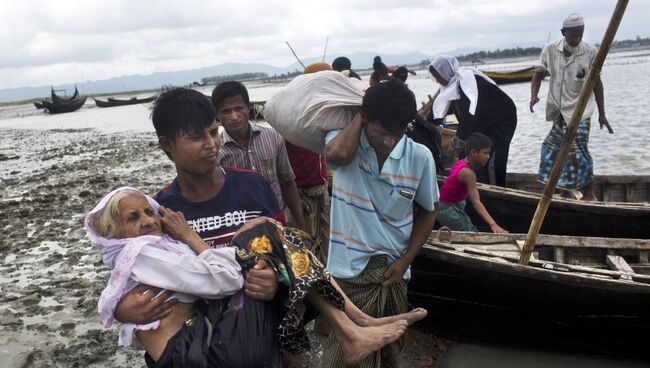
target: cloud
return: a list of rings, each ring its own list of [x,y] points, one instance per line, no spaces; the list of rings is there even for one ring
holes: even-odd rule
[[[470,1],[414,0],[402,5],[392,0],[333,0],[326,2],[289,2],[274,0],[265,1],[207,2],[196,0],[173,1],[169,0],[139,1],[114,0],[109,2],[70,0],[29,0],[17,2],[0,1],[0,88],[37,84],[46,84],[105,78],[122,74],[144,74],[160,71],[195,68],[230,62],[260,62],[283,67],[295,62],[284,41],[289,41],[301,58],[323,55],[325,38],[329,35],[328,54],[362,51],[382,53],[401,53],[415,51],[433,54],[466,47],[488,49],[502,47],[541,45],[549,38],[558,38],[561,21],[569,12],[582,12],[587,22],[585,38],[593,42],[600,41],[615,3],[603,1],[586,3],[576,0],[533,0],[523,3],[517,0],[474,0]],[[619,39],[648,35],[642,14],[648,14],[650,6],[647,2],[632,2],[619,31]]]

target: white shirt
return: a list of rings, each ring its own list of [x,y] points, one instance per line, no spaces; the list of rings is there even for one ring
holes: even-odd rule
[[[563,38],[546,45],[542,51],[537,69],[541,71],[548,71],[550,75],[550,83],[546,106],[546,121],[553,121],[561,114],[568,125],[579,95],[591,67],[597,51],[596,47],[585,42],[581,41],[576,51],[566,59],[564,55]],[[595,100],[592,92],[580,121],[592,116],[595,108]]]
[[[191,303],[198,299],[218,299],[232,295],[242,289],[244,281],[239,264],[236,260],[234,247],[212,248],[204,251],[198,255],[186,254],[180,255],[173,252],[144,244],[133,265],[131,277],[128,282],[127,288],[128,292],[140,283],[162,288],[161,294],[164,290],[177,291],[169,299],[176,299],[180,302]],[[126,346],[133,346],[136,339],[133,339],[135,330],[141,329],[146,330],[158,327],[156,322],[145,325],[136,325],[129,323],[120,324],[119,345]]]

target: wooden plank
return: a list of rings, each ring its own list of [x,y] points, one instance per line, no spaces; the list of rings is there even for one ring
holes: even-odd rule
[[[639,251],[638,254],[638,262],[642,264],[644,263],[648,263],[650,262],[649,259],[650,252],[648,251]]]
[[[621,249],[650,250],[650,240],[646,239],[634,239],[586,237],[539,234],[536,243],[536,247],[547,246],[553,247],[558,246],[569,248],[594,248]],[[453,243],[480,244],[511,243],[524,239],[525,234],[502,234],[484,233],[462,232],[453,232],[452,239]],[[434,230],[428,240],[435,243],[435,235],[438,231]]]
[[[619,271],[625,273],[632,274],[636,273],[635,272],[625,260],[622,256],[617,256],[607,255],[606,257],[607,263],[613,271],[614,270]]]
[[[628,280],[632,281],[632,275],[636,273],[628,264],[623,257],[619,256],[607,255],[606,257],[607,263],[611,269],[621,272],[621,279]]]

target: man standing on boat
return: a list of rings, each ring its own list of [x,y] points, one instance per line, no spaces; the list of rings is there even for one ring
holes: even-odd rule
[[[597,51],[596,47],[583,41],[584,23],[583,16],[573,12],[563,22],[562,32],[563,38],[546,45],[542,51],[537,69],[531,84],[530,112],[534,112],[532,107],[539,101],[538,94],[544,72],[550,73],[549,90],[546,105],[546,121],[553,121],[553,126],[543,143],[541,149],[541,158],[538,181],[546,182],[565,135],[568,123],[576,106],[578,97],[591,67]],[[557,186],[562,189],[562,196],[570,198],[570,191],[581,190],[583,200],[597,200],[592,188],[593,172],[593,161],[588,149],[591,116],[594,110],[594,100],[598,110],[600,128],[606,127],[609,133],[614,134],[605,115],[603,85],[599,78],[594,88],[594,94],[589,100],[580,121],[578,131]]]
[[[438,189],[435,177],[435,165],[430,151],[424,146],[413,141],[404,134],[406,126],[416,115],[415,97],[405,84],[393,77],[385,82],[369,87],[363,98],[361,110],[344,129],[329,132],[326,137],[325,157],[333,175],[330,223],[330,239],[327,266],[328,270],[353,303],[366,313],[374,317],[384,317],[407,312],[407,282],[410,277],[410,265],[432,230],[435,220],[435,204],[438,200]],[[361,361],[355,368],[398,367],[400,351],[403,345],[402,341],[387,346]],[[331,334],[323,348],[323,368],[343,367],[340,347]]]

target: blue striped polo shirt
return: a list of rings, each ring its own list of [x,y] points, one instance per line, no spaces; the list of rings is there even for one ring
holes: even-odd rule
[[[391,152],[379,173],[377,157],[367,138],[364,127],[362,131],[356,157],[349,165],[341,166],[327,162],[333,173],[333,185],[331,203],[330,230],[330,241],[327,268],[334,277],[346,279],[356,277],[365,269],[370,257],[385,254],[391,263],[401,257],[407,249],[412,231],[414,202],[427,211],[433,211],[439,196],[434,163],[431,153],[427,148],[404,135]],[[341,130],[337,130],[327,133],[326,142],[334,138]],[[410,278],[410,268],[404,275],[405,280]]]

